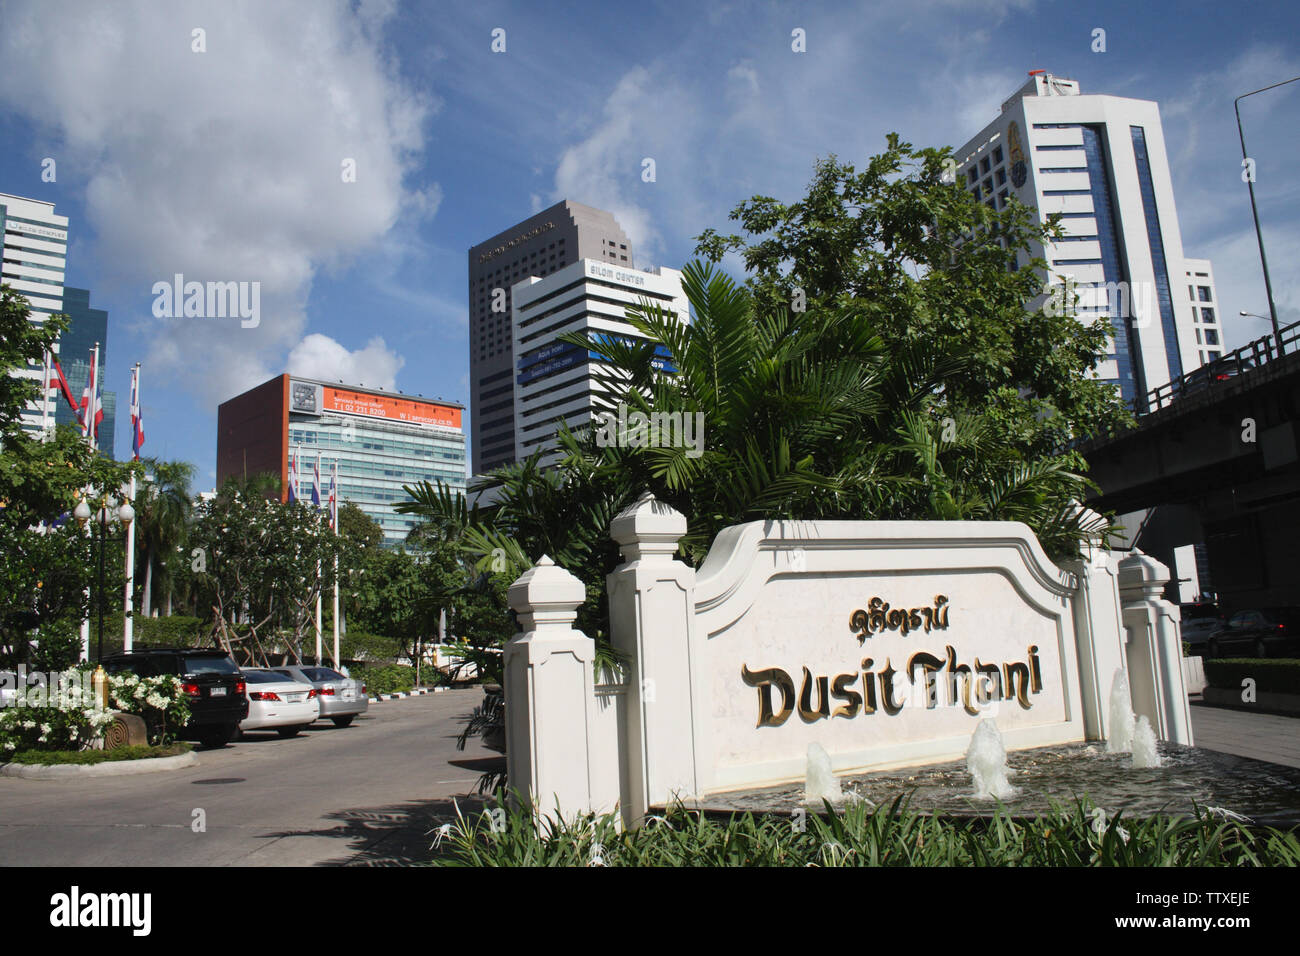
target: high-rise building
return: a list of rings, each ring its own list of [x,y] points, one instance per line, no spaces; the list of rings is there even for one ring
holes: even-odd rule
[[[1224,345],[1213,271],[1210,261],[1203,259],[1185,259],[1185,282],[1192,304],[1192,314],[1200,365],[1222,357]]]
[[[593,259],[582,259],[543,278],[529,277],[514,286],[512,320],[517,373],[514,379],[514,458],[521,461],[536,452],[553,448],[561,420],[572,430],[591,423],[601,389],[595,375],[602,361],[597,351],[555,341],[560,334],[571,332],[631,340],[644,338],[624,318],[627,308],[645,300],[675,314],[683,322],[689,321],[689,305],[682,288],[681,272],[671,269],[636,270]],[[660,348],[661,357],[668,360],[667,350]]]
[[[3,235],[3,261],[0,265],[0,281],[28,299],[31,322],[43,324],[50,315],[62,312],[68,236],[68,218],[54,214],[54,203],[0,193],[0,231]],[[22,427],[30,433],[39,433],[44,423],[54,424],[56,392],[48,387],[43,390],[41,398],[29,405],[22,415]],[[40,382],[44,374],[42,364],[34,363],[14,374]]]
[[[471,417],[473,474],[479,474],[515,460],[516,445],[514,395],[516,367],[513,346],[511,287],[525,278],[547,276],[582,259],[592,259],[631,269],[634,263],[631,242],[611,214],[576,202],[563,201],[501,232],[468,250]]]
[[[1002,210],[1012,197],[1037,210],[1043,221],[1052,213],[1061,214],[1064,237],[1029,251],[1048,262],[1048,282],[1056,289],[1077,294],[1080,317],[1109,322],[1114,330],[1112,350],[1098,370],[1100,377],[1117,385],[1125,400],[1142,410],[1147,392],[1200,366],[1207,353],[1196,340],[1202,304],[1186,291],[1198,283],[1181,281],[1190,272],[1209,272],[1208,262],[1185,259],[1158,105],[1153,101],[1081,93],[1078,82],[1035,70],[1027,83],[1002,105],[1000,116],[955,153],[959,180],[990,208]],[[1222,339],[1216,320],[1212,337]]]
[[[69,328],[60,338],[58,348],[60,363],[75,398],[80,398],[89,378],[91,350],[99,343],[98,382],[104,382],[107,352],[107,326],[108,314],[105,310],[90,308],[90,290],[65,287],[62,311],[68,316]],[[116,392],[101,389],[101,396],[104,419],[99,428],[97,446],[107,456],[114,457]],[[81,427],[78,417],[65,402],[55,398],[55,423]]]
[[[400,544],[419,519],[396,513],[395,505],[410,499],[402,487],[424,481],[443,484],[463,495],[466,481],[465,439],[462,429],[463,405],[359,386],[325,382],[283,374],[221,404],[218,410],[217,481],[268,473],[279,477],[282,501],[288,497],[290,455],[298,456],[298,497],[308,502],[318,453],[321,461],[321,494],[324,501],[334,463],[338,463],[338,503],[352,502],[382,527],[386,547]]]

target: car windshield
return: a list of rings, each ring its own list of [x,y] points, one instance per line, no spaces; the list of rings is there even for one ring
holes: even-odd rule
[[[329,668],[313,667],[308,667],[301,670],[313,681],[340,681],[345,679],[341,674]]]
[[[184,659],[184,672],[188,674],[205,674],[209,673],[237,675],[240,673],[239,669],[228,656],[191,656]]]
[[[248,670],[243,673],[249,683],[283,683],[286,679],[283,675],[262,671]]]

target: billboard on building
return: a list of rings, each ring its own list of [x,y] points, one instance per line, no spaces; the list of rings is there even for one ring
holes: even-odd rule
[[[433,403],[360,392],[323,385],[321,411],[327,413],[332,412],[384,419],[392,421],[460,428],[462,424],[462,409]]]

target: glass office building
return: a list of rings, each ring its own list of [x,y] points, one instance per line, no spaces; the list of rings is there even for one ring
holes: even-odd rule
[[[461,404],[379,390],[282,375],[221,405],[218,414],[218,484],[233,476],[272,472],[280,479],[282,500],[288,497],[291,457],[297,457],[297,495],[304,501],[311,500],[314,471],[319,457],[322,503],[327,495],[331,474],[337,464],[339,502],[352,502],[382,527],[385,547],[401,544],[418,519],[396,513],[396,506],[409,498],[403,487],[426,481],[444,485],[463,495],[466,482],[466,453]]]
[[[100,346],[99,361],[99,381],[103,383],[107,352],[107,314],[105,310],[90,308],[90,290],[66,287],[63,296],[63,311],[69,318],[69,328],[59,340],[59,360],[74,397],[80,399],[89,377],[91,350],[97,342]],[[110,458],[114,456],[114,442],[116,423],[116,392],[101,389],[104,419],[100,426],[97,447]],[[67,424],[80,429],[78,417],[64,400],[56,403],[55,422],[59,425]]]

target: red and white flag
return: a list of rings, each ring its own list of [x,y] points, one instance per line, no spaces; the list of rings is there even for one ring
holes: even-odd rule
[[[81,408],[74,396],[58,359],[50,355],[51,371],[50,379],[47,383],[47,387],[57,387],[73,411],[80,417],[81,413]]]
[[[97,343],[92,349],[87,384],[83,391],[81,406],[82,437],[89,437],[93,447],[98,435],[98,431],[104,416],[100,394],[100,386],[98,370],[100,348]]]
[[[139,393],[139,380],[140,368],[137,364],[132,373],[130,400],[130,415],[132,426],[132,444],[135,461],[140,459],[140,448],[144,444],[145,438],[142,421],[142,416]]]

